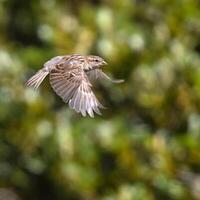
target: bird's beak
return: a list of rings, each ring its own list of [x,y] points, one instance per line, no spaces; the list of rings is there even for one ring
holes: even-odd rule
[[[107,65],[108,64],[105,60],[104,62],[103,60],[102,65]]]

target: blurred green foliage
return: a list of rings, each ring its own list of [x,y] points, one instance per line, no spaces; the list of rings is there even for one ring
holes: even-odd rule
[[[85,0],[81,1],[75,0],[0,0],[0,187],[5,189],[0,189],[0,198],[6,195],[12,200],[17,199],[41,200],[39,199],[100,200],[200,200],[200,2],[195,0]],[[125,79],[125,83],[118,85],[101,82],[95,85],[95,93],[107,108],[101,116],[97,116],[93,119],[83,117],[68,108],[52,90],[47,79],[42,85],[38,91],[25,87],[24,82],[32,75],[49,59],[53,56],[73,53],[102,55],[109,64],[105,71],[110,72],[114,77]]]

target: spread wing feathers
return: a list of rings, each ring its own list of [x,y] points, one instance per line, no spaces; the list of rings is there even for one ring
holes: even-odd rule
[[[99,108],[104,108],[99,102],[94,94],[91,89],[91,87],[87,79],[84,79],[81,83],[78,88],[75,92],[72,98],[69,102],[69,105],[71,108],[76,110],[76,112],[81,112],[81,113],[84,117],[88,113],[90,117],[94,117],[94,112],[100,115],[101,115]]]
[[[26,84],[28,86],[33,86],[35,90],[36,89],[37,89],[44,79],[49,73],[50,72],[48,72],[43,69],[40,70],[27,81]]]
[[[86,72],[87,77],[88,75],[89,80],[93,81],[99,79],[106,79],[114,83],[120,83],[124,81],[125,80],[114,80],[112,79],[107,75],[100,69],[93,69],[95,70],[90,70]]]
[[[85,116],[89,113],[89,116],[94,117],[94,112],[98,114],[101,114],[99,108],[103,108],[103,107],[99,102],[95,96],[91,89],[91,85],[88,80],[83,71],[75,69],[75,70],[68,72],[64,69],[60,68],[55,69],[57,70],[52,70],[50,74],[50,83],[54,91],[62,98],[65,103],[69,102],[69,106],[77,112],[81,112],[82,115]]]
[[[67,103],[72,97],[75,91],[78,87],[80,83],[80,81],[77,77],[72,75],[69,73],[64,76],[63,74],[58,71],[59,72],[52,70],[50,74],[50,83],[53,89],[56,93],[58,95],[63,99],[63,101]]]

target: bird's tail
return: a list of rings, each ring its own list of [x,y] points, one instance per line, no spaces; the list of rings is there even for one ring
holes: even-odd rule
[[[48,71],[45,71],[42,69],[40,70],[27,81],[26,84],[27,86],[31,86],[35,88],[33,89],[37,89],[44,79],[49,73]]]

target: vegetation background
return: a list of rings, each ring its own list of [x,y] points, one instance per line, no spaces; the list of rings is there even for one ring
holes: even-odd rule
[[[200,200],[200,2],[194,0],[69,0],[0,0],[0,199],[7,200],[67,200]],[[109,64],[104,70],[117,78],[124,78],[126,83],[115,85],[103,81],[96,84],[95,91],[98,97],[107,108],[101,116],[97,116],[93,119],[85,118],[71,110],[62,101],[52,90],[47,79],[37,92],[30,88],[25,87],[25,81],[39,69],[49,59],[53,56],[73,53],[101,55]]]

